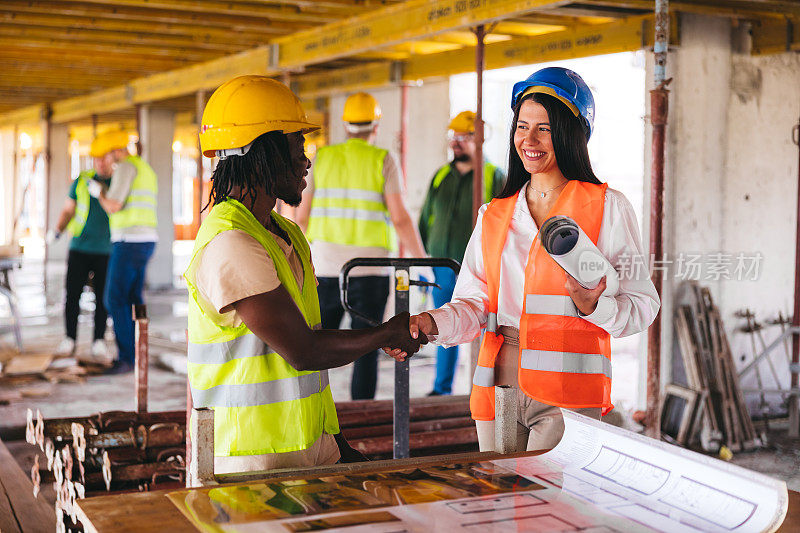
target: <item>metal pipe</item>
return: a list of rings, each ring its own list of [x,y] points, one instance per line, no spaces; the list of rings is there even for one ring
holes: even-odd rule
[[[668,92],[666,88],[666,68],[669,27],[668,0],[656,0],[656,15],[654,52],[655,56],[655,87],[651,92],[652,150],[650,206],[650,256],[652,261],[661,259],[663,252],[663,227],[664,207],[663,203],[665,135],[668,113]],[[648,366],[646,420],[647,435],[656,439],[660,438],[660,411],[659,407],[660,391],[661,339],[661,313],[658,314],[649,329],[647,362]],[[661,297],[663,282],[663,271],[653,271],[653,282],[657,292]]]
[[[793,140],[798,147],[798,190],[796,232],[794,306],[792,325],[795,329],[800,327],[800,118],[793,131]],[[794,334],[792,338],[792,357],[790,366],[791,372],[791,389],[796,390],[800,385],[800,335]],[[789,421],[789,436],[795,438],[800,435],[800,399],[795,392],[790,399],[788,407]]]
[[[409,107],[408,100],[409,86],[404,83],[400,85],[401,93],[401,117],[399,146],[401,168],[404,190],[407,185],[407,180],[408,138],[409,116]]]
[[[483,160],[484,125],[482,117],[483,107],[483,74],[485,66],[485,54],[484,43],[486,31],[484,25],[478,25],[474,31],[477,41],[475,55],[477,86],[476,113],[474,139],[475,145],[475,153],[473,161],[473,207],[472,211],[473,221],[473,227],[475,226],[479,209],[483,202],[484,191]]]
[[[474,424],[467,427],[456,428],[433,432],[416,433],[411,435],[409,441],[410,448],[415,450],[442,447],[447,447],[462,444],[477,444],[477,432]],[[390,452],[392,448],[392,441],[390,436],[377,437],[353,440],[349,443],[357,450],[366,454],[377,454]]]
[[[142,413],[147,412],[148,392],[148,369],[149,363],[148,340],[148,326],[149,322],[145,305],[133,305],[132,309],[135,322],[135,373],[136,395],[136,413]]]
[[[51,196],[50,192],[51,186],[51,161],[52,141],[51,137],[52,133],[52,124],[50,118],[49,108],[45,109],[46,116],[42,117],[41,125],[42,129],[44,146],[43,151],[44,183],[45,183],[44,192],[45,201],[44,218],[44,235],[46,236],[50,228],[50,224],[49,220],[50,216]],[[45,244],[44,250],[43,267],[43,284],[45,296],[47,295],[48,285],[48,271],[49,245]]]
[[[441,430],[472,426],[475,424],[469,415],[464,417],[447,418],[432,420],[411,422],[409,428],[411,434],[425,432],[432,432]],[[383,436],[388,436],[392,434],[393,428],[392,424],[381,424],[359,427],[349,427],[342,428],[343,435],[349,440]]]

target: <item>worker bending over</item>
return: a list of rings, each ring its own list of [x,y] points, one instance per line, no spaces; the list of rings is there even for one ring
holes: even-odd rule
[[[311,245],[318,278],[322,324],[323,328],[338,328],[345,311],[340,300],[339,273],[343,265],[351,259],[369,257],[389,257],[396,248],[397,237],[411,257],[426,257],[422,241],[405,205],[399,167],[395,157],[386,150],[373,145],[381,116],[381,109],[376,99],[367,93],[356,93],[347,98],[342,115],[348,139],[343,143],[320,148],[315,160],[315,167],[297,214],[297,221],[306,232]],[[350,276],[348,300],[353,307],[376,322],[382,321],[390,289],[389,274],[385,268],[357,268]],[[378,352],[372,351],[365,354],[354,363],[351,390],[351,399],[373,399],[376,391]],[[351,328],[356,329],[369,327],[369,323],[351,313]]]
[[[107,326],[107,312],[104,303],[104,293],[109,256],[111,250],[109,218],[97,199],[102,186],[109,187],[113,169],[111,161],[102,157],[107,151],[108,136],[99,135],[91,144],[90,154],[93,158],[93,169],[80,172],[71,186],[55,228],[48,240],[52,242],[59,238],[65,230],[72,234],[67,262],[65,317],[66,336],[57,347],[56,354],[66,356],[74,356],[76,345],[78,318],[80,311],[80,300],[83,289],[91,277],[95,300],[93,340],[91,351],[93,362],[108,363],[110,359],[104,337]]]
[[[189,351],[188,374],[194,407],[215,408],[215,471],[221,473],[328,464],[364,457],[350,448],[340,433],[326,369],[348,364],[363,354],[396,343],[406,357],[419,349],[420,341],[409,336],[409,315],[403,314],[378,327],[354,331],[321,330],[316,281],[309,246],[299,226],[273,211],[277,198],[294,207],[299,204],[310,162],[304,154],[304,134],[320,128],[309,122],[299,101],[285,85],[264,76],[242,76],[225,83],[212,94],[203,114],[200,141],[204,156],[221,158],[212,175],[211,210],[198,232],[190,265],[185,274],[189,289]]]
[[[476,114],[471,111],[464,111],[453,117],[448,126],[448,141],[453,154],[453,160],[439,168],[432,178],[419,221],[419,230],[428,254],[434,257],[445,257],[453,259],[461,263],[471,234],[473,210],[473,161],[476,149],[474,135]],[[447,347],[439,345],[437,350],[435,382],[429,396],[446,395],[451,394],[454,375],[458,357],[458,345]],[[456,282],[456,273],[450,268],[436,266],[434,270],[436,285],[432,291],[435,306],[440,307],[451,300]],[[483,168],[484,184],[484,195],[483,202],[487,203],[502,190],[505,176],[500,168],[486,161]]]

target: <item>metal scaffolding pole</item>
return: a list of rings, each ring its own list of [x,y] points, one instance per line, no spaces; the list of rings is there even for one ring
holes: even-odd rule
[[[669,27],[668,0],[655,0],[655,43],[654,47],[655,63],[654,88],[651,92],[652,150],[650,203],[650,256],[652,262],[661,259],[663,255],[663,229],[664,207],[663,197],[664,185],[664,160],[668,106],[668,95],[666,73]],[[649,437],[660,439],[660,377],[661,355],[661,316],[659,312],[648,332],[646,430]],[[663,272],[652,270],[654,285],[660,297],[662,293]]]
[[[788,433],[790,437],[800,437],[800,397],[798,397],[798,389],[800,385],[800,334],[795,333],[792,337],[792,356],[790,365],[791,379],[790,386],[792,394],[789,398],[788,408],[789,422]],[[798,187],[796,241],[794,308],[792,320],[792,327],[800,327],[800,118],[793,132],[793,141],[798,147]]]
[[[475,142],[475,154],[473,162],[473,207],[472,211],[473,221],[473,227],[475,226],[479,209],[483,202],[484,181],[483,170],[483,157],[484,123],[482,118],[483,96],[483,74],[485,66],[484,40],[486,34],[485,25],[480,25],[474,30],[477,40],[475,58],[476,65],[477,85],[477,100],[475,126],[474,138]]]

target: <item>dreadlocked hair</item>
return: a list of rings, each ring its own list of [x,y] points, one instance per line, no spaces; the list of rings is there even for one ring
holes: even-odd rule
[[[280,131],[272,131],[261,135],[256,138],[248,152],[243,155],[235,155],[219,160],[211,178],[211,190],[208,204],[203,209],[227,200],[234,187],[239,187],[243,192],[243,198],[236,198],[255,203],[258,187],[264,186],[268,195],[276,196],[276,184],[278,178],[290,172],[289,147],[287,136]]]

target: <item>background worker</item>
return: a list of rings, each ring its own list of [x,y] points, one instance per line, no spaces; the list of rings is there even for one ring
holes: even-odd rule
[[[189,328],[188,375],[194,407],[210,407],[215,409],[215,473],[320,465],[364,459],[341,436],[326,369],[350,363],[362,354],[395,343],[408,355],[419,349],[420,340],[410,338],[407,312],[378,327],[354,331],[320,330],[320,310],[309,244],[297,225],[273,211],[278,198],[292,207],[299,204],[310,162],[304,154],[304,134],[320,128],[309,122],[298,99],[285,85],[264,76],[240,76],[224,84],[213,93],[203,113],[200,141],[204,156],[221,158],[212,175],[211,210],[198,231],[190,264],[185,274],[189,290]]]
[[[156,210],[157,188],[157,177],[153,169],[137,155],[130,155],[127,148],[129,137],[126,132],[115,130],[101,135],[102,142],[93,156],[102,159],[103,163],[114,166],[111,183],[108,189],[102,188],[97,198],[104,210],[108,213],[112,245],[108,268],[105,295],[106,307],[112,318],[118,351],[118,358],[110,373],[122,373],[132,371],[135,362],[134,341],[134,325],[131,307],[135,304],[143,304],[143,288],[147,264],[154,251],[158,239]]]
[[[323,329],[338,328],[344,313],[339,292],[339,272],[346,262],[357,257],[389,257],[396,248],[397,238],[411,257],[425,257],[422,241],[405,205],[399,166],[394,156],[384,149],[373,146],[381,115],[381,109],[376,99],[367,93],[356,93],[347,98],[342,115],[348,139],[343,143],[319,148],[313,173],[308,179],[309,184],[297,213],[297,220],[311,243],[319,285],[319,294]],[[354,307],[377,322],[382,321],[390,289],[389,276],[385,269],[360,268],[354,270],[349,285],[349,299]],[[376,391],[378,353],[368,352],[354,363],[351,385],[351,399],[373,399]],[[351,316],[353,329],[369,327],[368,323],[355,316]]]
[[[453,160],[439,168],[433,176],[419,220],[419,231],[428,254],[433,257],[447,257],[462,262],[465,250],[470,237],[472,228],[473,166],[475,151],[475,113],[471,111],[462,111],[451,120],[448,127],[449,145],[453,154]],[[450,394],[458,357],[458,346],[445,347],[440,345],[437,349],[436,372],[433,388],[429,396]],[[435,306],[440,307],[451,300],[457,275],[449,268],[433,268],[437,287],[433,287],[432,294]],[[484,202],[488,202],[502,190],[505,176],[500,168],[487,161],[484,165]]]
[[[110,358],[104,338],[106,329],[107,313],[104,303],[104,294],[107,267],[111,250],[109,219],[96,197],[102,185],[108,187],[113,169],[110,161],[94,155],[107,152],[102,136],[95,139],[90,148],[94,169],[81,172],[72,183],[50,241],[57,239],[66,230],[72,234],[67,261],[65,319],[66,336],[56,349],[56,354],[70,356],[75,353],[80,298],[84,287],[91,279],[95,296],[94,331],[91,352],[93,360],[97,362],[109,362]]]

